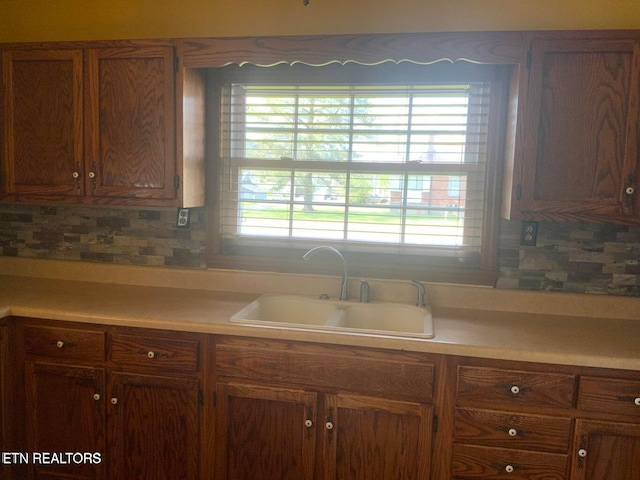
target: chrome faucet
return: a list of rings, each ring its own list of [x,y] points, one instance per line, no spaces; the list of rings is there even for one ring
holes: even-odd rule
[[[319,246],[311,249],[304,254],[303,257],[305,260],[309,258],[319,251],[328,251],[333,253],[337,255],[341,260],[343,269],[341,286],[340,295],[340,300],[345,301],[349,299],[348,290],[348,279],[347,266],[346,261],[343,256],[338,250],[333,247],[327,246]]]
[[[414,280],[410,282],[417,288],[417,301],[416,305],[419,307],[425,307],[426,305],[426,293],[425,288],[423,284],[419,282]]]

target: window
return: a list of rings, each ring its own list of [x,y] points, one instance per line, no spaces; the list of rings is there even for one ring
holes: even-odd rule
[[[434,266],[451,269],[484,269],[488,250],[496,248],[491,242],[488,206],[493,202],[487,187],[493,183],[499,156],[491,139],[499,112],[497,98],[504,94],[503,85],[497,81],[496,67],[467,64],[418,65],[409,63],[366,66],[352,64],[315,67],[301,65],[269,67],[233,66],[215,70],[211,89],[218,93],[218,120],[215,135],[217,193],[214,263],[223,256],[241,258],[298,258],[304,250],[319,244],[334,245],[357,262],[373,267],[415,270]]]

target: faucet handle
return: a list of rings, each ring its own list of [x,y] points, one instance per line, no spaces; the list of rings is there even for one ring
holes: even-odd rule
[[[426,291],[424,285],[420,282],[413,280],[410,282],[416,287],[417,291],[417,301],[416,305],[420,307],[425,307],[426,305]]]

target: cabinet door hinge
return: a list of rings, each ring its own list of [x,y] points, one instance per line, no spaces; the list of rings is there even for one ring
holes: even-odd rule
[[[437,433],[438,429],[438,417],[439,416],[435,415],[433,417],[433,425],[432,429],[433,433]]]
[[[526,55],[526,66],[527,68],[531,68],[532,62],[532,54],[531,50],[529,50]]]
[[[174,186],[175,190],[178,190],[180,186],[180,177],[179,175],[175,175],[174,178]]]

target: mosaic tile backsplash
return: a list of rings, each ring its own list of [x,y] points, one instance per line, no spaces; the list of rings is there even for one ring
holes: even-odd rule
[[[173,266],[192,268],[205,268],[205,209],[191,209],[190,228],[182,229],[176,226],[176,209],[149,210],[64,206],[36,206],[9,203],[0,205],[0,255],[128,264]],[[538,243],[533,247],[519,245],[521,222],[501,221],[498,288],[556,291],[640,296],[640,227],[601,225],[538,223]]]

